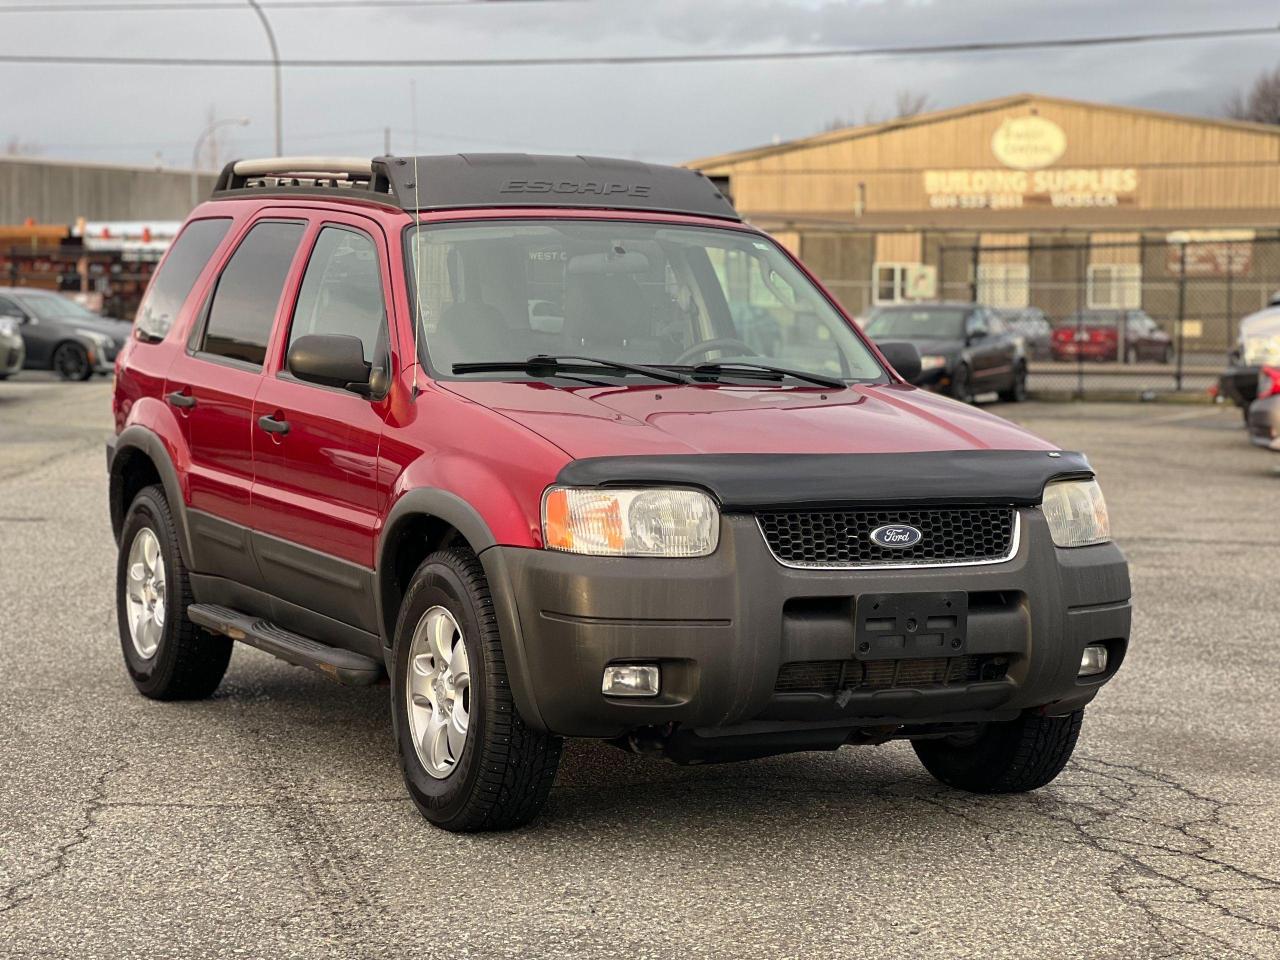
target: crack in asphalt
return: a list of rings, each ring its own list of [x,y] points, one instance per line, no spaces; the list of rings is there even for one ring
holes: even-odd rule
[[[981,831],[984,845],[995,854],[1010,836],[1080,844],[1120,861],[1107,877],[1108,887],[1120,901],[1140,912],[1155,937],[1170,950],[1166,957],[1258,958],[1273,957],[1280,924],[1248,912],[1239,895],[1244,892],[1266,893],[1280,899],[1280,880],[1223,859],[1209,832],[1235,830],[1223,820],[1227,810],[1244,806],[1204,795],[1174,778],[1134,765],[1081,756],[1071,762],[1069,772],[1089,778],[1083,782],[1060,781],[1051,792],[1008,798],[977,797],[943,787],[913,796],[967,822]],[[1009,812],[1011,804],[1024,805],[1050,825],[1065,828],[1066,832],[1041,833],[1017,820],[993,822],[994,817]],[[1243,942],[1237,942],[1207,928],[1193,906],[1236,923]],[[1187,811],[1178,818],[1150,807],[1156,793]],[[1259,935],[1274,945],[1266,952],[1253,952]],[[1062,800],[1063,792],[1087,794]]]
[[[0,894],[0,915],[7,913],[34,899],[38,885],[59,875],[66,871],[71,853],[88,842],[99,813],[106,807],[107,782],[111,776],[124,770],[129,764],[122,760],[95,777],[92,794],[83,806],[82,823],[73,831],[72,838],[55,847],[53,863],[47,868],[10,885]]]

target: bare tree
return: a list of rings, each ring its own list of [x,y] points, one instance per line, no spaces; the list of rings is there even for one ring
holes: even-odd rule
[[[874,124],[897,119],[905,119],[923,113],[932,107],[930,94],[903,89],[897,92],[894,99],[894,106],[889,116],[883,116],[875,106],[868,106],[863,113],[862,124]],[[856,121],[840,116],[835,116],[824,125],[825,132],[855,125]]]
[[[1232,93],[1223,104],[1223,112],[1228,118],[1270,124],[1280,124],[1280,66],[1270,71],[1265,71],[1257,76],[1247,91],[1239,90]]]

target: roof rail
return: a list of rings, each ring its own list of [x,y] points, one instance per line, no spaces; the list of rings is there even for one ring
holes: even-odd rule
[[[222,169],[211,199],[253,196],[323,196],[370,202],[410,211],[461,209],[538,207],[629,210],[685,214],[733,220],[741,220],[730,199],[706,176],[695,170],[625,160],[579,156],[539,156],[520,154],[459,154],[442,156],[353,158],[333,157],[289,157],[234,161]]]

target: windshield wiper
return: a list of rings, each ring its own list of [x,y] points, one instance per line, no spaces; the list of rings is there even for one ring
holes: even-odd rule
[[[691,382],[689,377],[683,374],[651,366],[626,363],[602,358],[565,355],[535,355],[523,361],[486,361],[455,363],[451,368],[454,374],[520,371],[534,377],[558,376],[571,373],[596,375],[613,371],[641,375],[672,384],[686,384]]]
[[[834,377],[776,366],[737,360],[726,362],[708,362],[695,365],[688,370],[696,378],[714,378],[723,374],[781,380],[788,377],[835,389],[843,389],[848,385],[842,380]]]

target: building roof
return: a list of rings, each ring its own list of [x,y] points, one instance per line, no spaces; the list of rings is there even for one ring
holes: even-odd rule
[[[1053,104],[1140,117],[1155,118],[1205,126],[1219,127],[1280,138],[1280,126],[1243,121],[1178,114],[1141,108],[1076,100],[1029,93],[1012,95],[878,123],[849,126],[779,143],[736,151],[690,161],[685,165],[695,169],[713,169],[802,149],[856,140],[898,130],[941,123],[977,114],[992,112],[1028,104]]]

